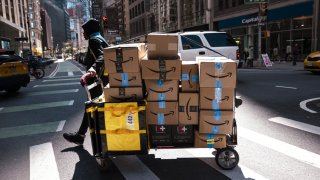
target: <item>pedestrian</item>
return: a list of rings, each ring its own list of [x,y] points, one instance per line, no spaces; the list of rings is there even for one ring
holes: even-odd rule
[[[247,62],[249,55],[249,53],[247,47],[244,51],[244,58],[245,64],[247,67]]]
[[[292,49],[293,58],[292,62],[293,60],[293,66],[297,65],[296,64],[299,52],[299,48],[297,42]]]
[[[82,25],[84,32],[83,34],[85,39],[88,40],[88,46],[84,64],[86,65],[87,72],[80,78],[80,84],[83,86],[93,84],[96,79],[97,75],[103,82],[104,86],[108,84],[108,78],[103,75],[104,68],[103,49],[109,46],[105,40],[100,34],[100,22],[94,19],[90,19]],[[82,145],[84,141],[85,135],[88,129],[89,124],[86,116],[85,112],[83,117],[82,122],[78,131],[74,133],[64,133],[63,136],[67,141],[80,145]],[[98,91],[90,92],[92,99],[101,95]]]

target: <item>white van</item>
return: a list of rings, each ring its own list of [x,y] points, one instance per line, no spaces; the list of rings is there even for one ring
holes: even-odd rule
[[[231,36],[225,32],[211,31],[191,31],[189,32],[177,33],[179,37],[179,42],[178,47],[180,56],[183,61],[194,61],[196,58],[196,56],[209,56],[218,57],[223,56],[227,58],[236,61],[239,65],[239,47]]]

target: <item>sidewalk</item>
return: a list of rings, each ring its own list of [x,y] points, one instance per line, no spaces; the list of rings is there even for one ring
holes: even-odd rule
[[[293,67],[292,62],[280,61],[282,62],[274,61],[271,67],[267,67],[263,64],[260,68],[260,66],[257,66],[257,61],[254,61],[253,66],[254,67],[248,67],[245,65],[238,69],[253,69],[270,70],[288,70],[297,71],[304,70],[303,63],[304,62],[296,62],[298,63],[294,66]]]

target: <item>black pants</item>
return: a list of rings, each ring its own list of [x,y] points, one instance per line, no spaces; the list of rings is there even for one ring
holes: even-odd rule
[[[84,111],[83,117],[78,133],[82,135],[85,135],[88,129],[89,125],[89,124],[86,113]],[[91,97],[93,99],[101,95],[101,94],[103,90],[97,89],[96,90],[90,91]],[[103,77],[103,83],[104,85],[109,83],[109,81],[108,77]],[[88,84],[92,84],[94,81],[94,79],[90,79],[89,81],[88,79]]]

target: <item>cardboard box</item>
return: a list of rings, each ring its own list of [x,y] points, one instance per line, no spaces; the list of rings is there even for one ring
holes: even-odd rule
[[[160,57],[166,59],[176,59],[178,56],[178,38],[177,34],[165,34],[153,33],[149,33],[147,37],[148,59],[154,59],[158,60]]]
[[[174,146],[193,147],[194,141],[194,129],[193,125],[173,125],[172,128],[172,141]]]
[[[172,146],[172,129],[170,125],[149,125],[148,127],[150,144],[152,148],[156,148],[158,146]]]
[[[200,66],[200,87],[208,87],[229,88],[234,88],[236,87],[237,71],[237,65],[235,61],[228,59],[224,59],[212,57],[201,57],[197,56],[197,62],[199,62]]]
[[[161,80],[145,80],[146,90],[148,94],[147,99],[147,101],[178,101],[178,84],[179,84],[178,80],[169,80],[165,81]]]
[[[199,132],[201,133],[212,134],[230,134],[232,133],[232,129],[234,116],[234,111],[214,111],[200,110],[199,128]]]
[[[216,134],[218,135],[210,134],[199,134],[199,132],[197,131],[195,131],[195,135],[194,146],[197,148],[214,148],[218,149],[222,148],[226,148],[227,143],[226,142],[226,135],[222,134]]]
[[[198,123],[199,105],[199,94],[197,93],[179,93],[179,124],[184,125],[191,125],[189,124],[197,125]]]
[[[200,88],[200,109],[205,110],[234,110],[235,93],[235,89],[233,88]]]
[[[180,80],[181,76],[181,65],[182,63],[180,59],[175,59],[177,60],[163,60],[159,61],[151,60],[143,60],[141,61],[142,75],[142,79],[146,79],[163,80]]]
[[[159,102],[147,102],[146,112],[147,122],[148,124],[157,125],[178,125],[178,103],[176,102],[168,102],[163,101]]]
[[[199,74],[198,65],[195,61],[189,62],[191,61],[182,61],[182,67],[181,82],[181,86],[182,92],[199,92]]]
[[[109,83],[110,87],[141,87],[142,85],[141,75],[139,71],[138,73],[113,73],[109,74]]]
[[[142,43],[138,43],[134,44],[128,44],[109,47],[104,49],[104,56],[105,68],[108,74],[109,73],[114,73],[133,72],[140,72],[140,67],[139,62],[142,57],[146,55],[146,49],[144,44]]]
[[[143,99],[142,87],[137,87],[119,88],[111,88],[105,87],[104,90],[105,102],[132,102],[144,100]]]

